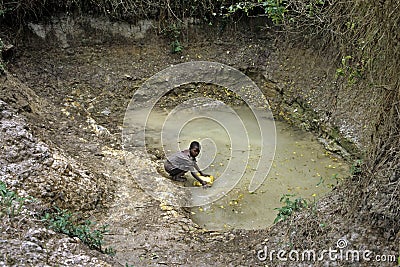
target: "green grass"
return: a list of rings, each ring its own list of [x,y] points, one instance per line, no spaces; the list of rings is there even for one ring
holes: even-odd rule
[[[0,181],[0,219],[4,216],[8,216],[8,217],[12,218],[19,214],[25,202],[26,198],[25,198],[18,196],[18,194],[11,190],[9,190],[4,182]]]
[[[78,220],[78,216],[70,211],[57,208],[55,208],[50,212],[46,212],[42,220],[44,222],[53,230],[67,235],[71,237],[77,237],[90,248],[112,256],[116,253],[114,249],[110,247],[106,248],[103,248],[103,235],[108,232],[108,225],[103,225],[98,227],[95,223],[89,220]],[[11,219],[19,215],[26,201],[30,199],[30,197],[27,198],[21,197],[15,192],[7,188],[7,186],[4,182],[0,181],[0,219],[7,217]]]
[[[308,207],[308,203],[306,199],[299,197],[294,199],[290,199],[296,195],[286,194],[285,194],[281,197],[280,202],[285,204],[281,207],[280,208],[276,208],[274,209],[279,211],[278,212],[277,216],[274,221],[274,223],[276,223],[280,221],[284,221],[288,219],[294,212],[299,211],[303,209]]]
[[[106,254],[111,255],[115,255],[115,250],[112,248],[107,248],[103,249],[103,235],[108,232],[108,225],[102,225],[98,227],[95,223],[89,220],[80,220],[77,218],[78,216],[70,211],[56,208],[51,212],[46,212],[43,217],[43,221],[53,230],[67,235],[71,237],[77,237],[84,243],[90,247],[88,248],[94,249]]]

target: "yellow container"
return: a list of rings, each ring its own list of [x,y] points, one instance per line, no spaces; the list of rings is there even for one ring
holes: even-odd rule
[[[210,185],[212,185],[214,181],[214,177],[212,175],[208,177],[204,176],[202,176],[198,173],[196,174],[200,177],[199,178],[206,182]],[[202,186],[200,182],[196,180],[196,181],[193,182],[193,185],[196,186]]]

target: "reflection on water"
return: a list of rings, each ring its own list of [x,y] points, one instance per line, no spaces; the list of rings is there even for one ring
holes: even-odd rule
[[[167,115],[160,112],[152,112],[147,127],[146,137],[151,141],[150,147],[163,146],[166,154],[172,153],[179,149],[185,149],[192,140],[199,140],[202,146],[202,151],[198,158],[198,163],[205,173],[212,174],[216,179],[216,186],[218,186],[218,177],[227,172],[232,173],[232,179],[242,178],[233,189],[227,192],[226,196],[205,206],[191,208],[192,219],[201,226],[210,230],[220,230],[232,228],[251,229],[265,228],[273,223],[277,213],[274,209],[283,205],[279,200],[285,194],[292,194],[298,197],[306,198],[312,201],[327,193],[334,184],[348,174],[348,167],[345,162],[327,152],[312,134],[298,130],[282,122],[276,122],[276,150],[273,162],[259,162],[265,166],[257,165],[261,149],[267,149],[269,153],[273,153],[274,136],[262,137],[271,139],[261,145],[259,133],[257,129],[258,125],[249,109],[245,108],[235,109],[245,123],[246,136],[231,129],[229,131],[222,125],[235,125],[237,117],[227,116],[223,117],[223,122],[201,117],[187,121],[180,129],[174,129],[175,123],[166,119]],[[248,189],[252,176],[260,169],[267,170],[271,168],[263,184],[254,192],[250,193]],[[242,137],[242,144],[239,151],[232,152],[238,148],[231,141]],[[194,179],[187,173],[188,180],[184,186],[193,186]],[[162,139],[157,137],[163,124]],[[181,114],[177,119],[184,120]]]

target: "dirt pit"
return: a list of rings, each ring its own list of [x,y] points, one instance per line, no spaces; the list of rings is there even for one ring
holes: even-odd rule
[[[144,175],[150,179],[164,179],[166,186],[175,186],[172,182],[165,179],[157,171],[162,155],[155,154],[151,160],[142,149],[132,150],[128,157],[133,164],[128,169],[126,154],[122,147],[123,121],[126,109],[135,92],[149,77],[171,65],[196,60],[217,61],[236,68],[250,75],[268,71],[267,66],[274,57],[272,46],[266,37],[257,38],[250,33],[244,40],[238,34],[235,38],[208,35],[195,32],[180,54],[171,54],[168,41],[159,36],[150,34],[144,39],[121,43],[84,44],[62,48],[47,45],[37,40],[29,47],[19,50],[17,56],[8,66],[10,75],[18,82],[13,86],[16,91],[32,90],[41,102],[38,109],[31,111],[21,108],[20,112],[26,116],[31,133],[37,138],[49,145],[51,149],[59,150],[91,177],[98,179],[105,186],[98,188],[98,195],[108,195],[94,201],[95,208],[85,210],[85,215],[99,223],[110,224],[110,231],[105,237],[105,246],[115,248],[116,254],[113,258],[113,265],[130,266],[193,266],[193,262],[198,266],[245,266],[266,265],[256,255],[266,242],[277,248],[288,246],[290,233],[276,229],[270,233],[268,228],[252,231],[232,229],[223,232],[206,230],[191,220],[193,210],[181,209],[156,200],[145,193],[135,180],[135,175]],[[274,102],[275,91],[270,88],[271,81],[262,80],[256,80],[264,94]],[[304,150],[300,146],[299,150],[288,149],[287,157],[300,157]],[[298,185],[283,185],[283,192],[293,193]],[[51,203],[57,195],[41,196],[43,201]],[[314,169],[312,185],[321,181]],[[230,228],[252,228],[250,220],[246,226],[238,224]],[[67,204],[69,200],[58,197],[54,203]],[[203,222],[198,218],[199,224],[208,227],[207,222],[211,218],[203,217]],[[325,201],[316,208],[323,209],[328,205]],[[313,76],[309,84],[320,83]],[[335,172],[332,168],[326,174],[327,178]],[[337,166],[327,161],[322,166]],[[296,141],[290,137],[288,141],[296,146]],[[253,228],[262,228],[263,221]],[[305,194],[312,196],[315,192],[311,190]],[[333,243],[337,241],[336,235],[330,239]],[[268,218],[265,226],[269,225],[272,217]],[[304,144],[311,154],[313,149]],[[341,201],[339,197],[331,201]],[[323,160],[316,156],[315,161]],[[314,153],[320,155],[322,150]],[[214,228],[221,229],[220,224]],[[209,170],[218,173],[217,169]]]

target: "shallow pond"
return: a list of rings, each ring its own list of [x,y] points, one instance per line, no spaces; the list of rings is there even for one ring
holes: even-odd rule
[[[187,109],[183,108],[174,112],[152,112],[148,119],[146,130],[147,145],[151,148],[163,148],[166,156],[176,151],[186,149],[193,140],[199,141],[202,147],[198,160],[198,164],[205,173],[213,175],[216,179],[213,187],[203,190],[214,190],[218,193],[224,193],[217,200],[200,206],[191,207],[192,219],[201,226],[210,230],[222,230],[231,228],[250,229],[258,229],[265,228],[272,224],[277,214],[276,208],[285,205],[279,201],[283,195],[288,194],[292,200],[299,197],[305,198],[311,204],[329,191],[341,179],[347,176],[349,167],[344,161],[325,150],[313,134],[296,129],[283,122],[274,122],[270,117],[267,127],[276,127],[276,148],[274,156],[275,136],[263,136],[269,141],[260,143],[260,136],[257,132],[260,125],[249,108],[243,107],[226,110],[217,106],[203,105],[200,109],[194,108]],[[253,193],[248,190],[253,175],[261,170],[265,179]],[[246,137],[237,129],[238,117],[232,116],[232,112],[238,114],[245,125],[246,131]],[[264,162],[258,162],[263,144],[263,149],[268,151],[271,159]],[[193,187],[194,178],[188,173],[184,187]],[[229,177],[238,181],[228,185],[222,177],[228,173]],[[191,196],[195,203],[200,203],[198,198],[204,197],[194,192]],[[239,150],[236,143],[242,141]]]

